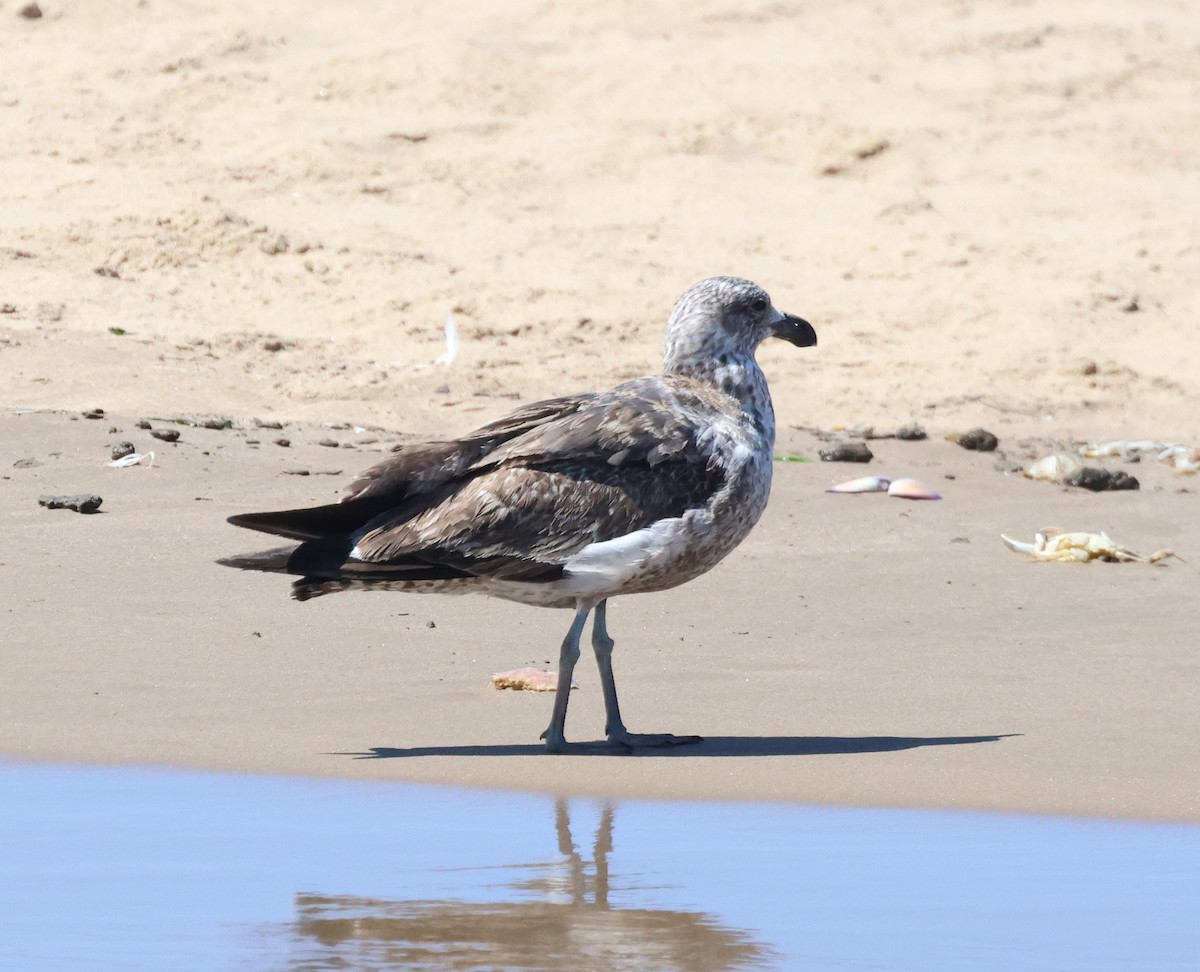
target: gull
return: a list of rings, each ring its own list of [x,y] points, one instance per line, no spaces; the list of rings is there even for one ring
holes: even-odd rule
[[[581,748],[565,739],[565,722],[574,668],[588,617],[593,615],[592,644],[601,679],[608,744],[623,750],[698,742],[701,737],[629,732],[621,717],[611,660],[614,643],[606,628],[607,601],[614,596],[672,589],[710,570],[748,535],[767,505],[772,475],[775,418],[766,379],[754,356],[760,343],[774,336],[799,347],[816,345],[816,332],[806,320],[777,310],[763,288],[743,278],[720,276],[702,280],[682,294],[668,320],[662,374],[623,382],[609,391],[584,393],[529,404],[458,439],[407,444],[351,481],[339,503],[312,508],[234,515],[229,523],[301,542],[291,546],[219,560],[236,568],[298,575],[291,594],[298,601],[350,589],[486,594],[536,606],[570,609],[575,614],[560,649],[556,693],[549,727],[541,736],[550,753]]]

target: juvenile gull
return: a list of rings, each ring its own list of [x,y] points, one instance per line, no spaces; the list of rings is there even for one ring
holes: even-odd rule
[[[567,750],[564,727],[572,676],[586,619],[594,611],[592,643],[601,677],[608,740],[623,747],[666,746],[699,741],[699,737],[630,733],[622,723],[611,664],[613,642],[606,629],[606,601],[616,595],[671,589],[708,571],[745,538],[766,507],[771,483],[775,420],[767,382],[753,355],[763,339],[776,336],[802,348],[817,343],[810,323],[777,310],[764,290],[745,279],[714,276],[691,287],[678,301],[668,321],[663,374],[628,381],[608,391],[551,399],[526,406],[459,439],[407,445],[351,482],[340,503],[314,508],[232,516],[231,524],[298,540],[301,544],[219,561],[229,567],[300,575],[292,590],[298,601],[351,588],[419,592],[480,592],[536,606],[574,609],[574,617],[561,647],[555,700],[550,725],[542,736],[550,752]]]

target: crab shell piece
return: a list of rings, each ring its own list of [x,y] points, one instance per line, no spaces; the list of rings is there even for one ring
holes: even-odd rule
[[[1186,450],[1174,452],[1168,457],[1168,461],[1176,471],[1185,474],[1195,474],[1200,471],[1200,450]]]
[[[892,481],[887,488],[888,495],[897,498],[916,500],[939,500],[943,498],[930,485],[914,478],[905,477]]]
[[[826,492],[837,493],[851,493],[882,492],[889,489],[890,480],[880,476],[866,476],[838,484],[827,489]]]
[[[1029,544],[1001,534],[1001,540],[1013,551],[1031,554],[1038,561],[1050,561],[1085,562],[1096,559],[1113,562],[1129,562],[1154,563],[1176,555],[1168,549],[1160,550],[1148,556],[1143,556],[1113,542],[1106,533],[1071,532],[1055,534],[1051,536],[1041,533],[1036,534],[1034,543]]]

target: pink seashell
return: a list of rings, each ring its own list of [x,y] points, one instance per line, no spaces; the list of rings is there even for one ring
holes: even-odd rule
[[[888,490],[890,481],[886,477],[876,476],[867,476],[848,481],[829,488],[825,492],[840,493],[882,492]]]
[[[905,477],[892,481],[887,490],[889,496],[914,500],[938,500],[942,497],[929,485],[914,478]]]

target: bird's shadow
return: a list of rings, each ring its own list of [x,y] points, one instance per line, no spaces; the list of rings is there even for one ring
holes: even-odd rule
[[[846,737],[826,736],[712,736],[694,744],[671,747],[639,748],[631,753],[626,748],[601,742],[580,744],[579,749],[570,751],[569,755],[664,757],[722,757],[842,755],[889,752],[932,746],[959,745],[994,742],[1022,734],[1010,733],[989,735],[926,737],[883,736]],[[495,745],[420,746],[407,748],[373,747],[364,752],[345,752],[328,754],[363,759],[478,756],[528,756],[545,754],[545,747],[539,744],[500,744]]]

